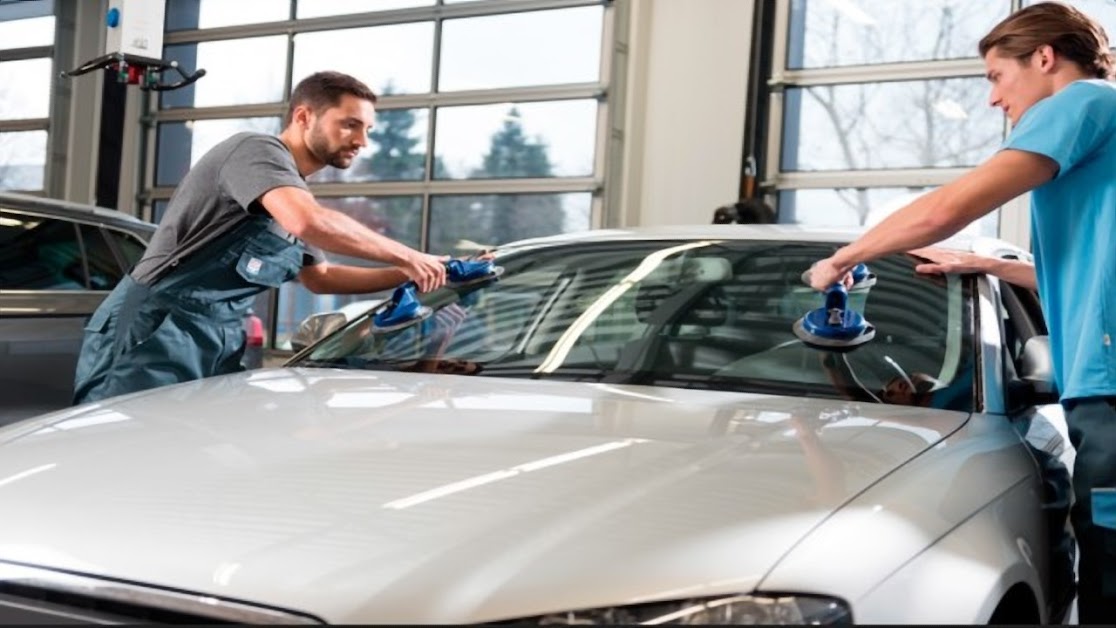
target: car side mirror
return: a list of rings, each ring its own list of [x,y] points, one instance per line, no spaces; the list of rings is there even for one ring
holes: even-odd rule
[[[1022,391],[1028,405],[1048,405],[1058,402],[1058,393],[1054,379],[1052,355],[1048,336],[1042,335],[1032,337],[1025,342],[1018,366],[1018,375],[1024,390]]]
[[[302,321],[291,338],[291,345],[293,350],[300,351],[313,344],[345,325],[347,318],[342,312],[326,312],[312,315]]]

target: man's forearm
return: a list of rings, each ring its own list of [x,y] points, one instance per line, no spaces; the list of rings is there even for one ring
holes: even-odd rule
[[[850,267],[859,262],[866,262],[887,255],[927,246],[953,235],[972,222],[1015,197],[1038,186],[1053,177],[1058,165],[1048,158],[1023,151],[1006,150],[998,153],[981,165],[955,180],[921,197],[891,215],[855,242],[839,250],[831,259],[835,265]]]
[[[859,239],[837,251],[833,259],[847,270],[857,263],[871,261],[884,256],[929,245],[950,236],[964,226],[962,220],[938,213],[939,200],[942,190],[935,190],[889,216]]]
[[[1023,261],[997,258],[988,258],[986,273],[997,277],[1003,281],[1032,290],[1037,290],[1037,276],[1034,265]]]
[[[311,244],[333,252],[354,257],[384,262],[395,265],[405,264],[414,250],[376,232],[341,212],[326,208],[322,208],[312,214],[312,219],[308,221],[300,235],[301,239]]]
[[[303,278],[303,283],[313,292],[323,294],[361,294],[377,292],[394,288],[407,281],[409,277],[399,268],[367,268],[354,266],[330,264],[324,272],[317,276]]]

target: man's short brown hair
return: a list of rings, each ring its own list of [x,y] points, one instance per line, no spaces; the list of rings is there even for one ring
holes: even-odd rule
[[[333,71],[322,71],[310,75],[300,81],[292,91],[287,112],[284,119],[284,127],[291,123],[294,110],[301,105],[309,106],[316,114],[327,108],[337,106],[344,95],[350,95],[374,103],[378,100],[376,94],[363,82],[349,75]]]
[[[1096,78],[1109,79],[1113,77],[1113,58],[1109,50],[1108,38],[1102,26],[1074,7],[1058,2],[1042,2],[1024,8],[1010,15],[994,27],[979,43],[980,54],[984,58],[994,47],[1001,55],[1024,60],[1034,53],[1040,46],[1050,45],[1058,55],[1076,63],[1082,70]]]

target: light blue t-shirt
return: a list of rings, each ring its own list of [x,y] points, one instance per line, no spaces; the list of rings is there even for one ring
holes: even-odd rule
[[[1022,117],[1002,147],[1045,155],[1057,162],[1059,170],[1053,179],[1032,191],[1032,235],[1040,297],[1049,328],[1055,376],[1063,401],[1085,397],[1116,396],[1116,317],[1116,227],[1116,85],[1102,80],[1079,80],[1033,105]]]

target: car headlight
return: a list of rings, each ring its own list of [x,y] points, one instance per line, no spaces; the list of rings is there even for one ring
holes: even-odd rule
[[[719,624],[814,625],[852,625],[851,611],[846,603],[836,598],[787,594],[738,595],[583,610],[549,614],[528,619],[537,625],[676,624],[713,625]]]

